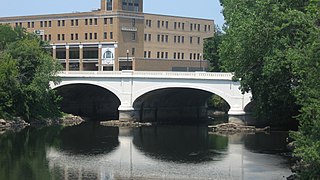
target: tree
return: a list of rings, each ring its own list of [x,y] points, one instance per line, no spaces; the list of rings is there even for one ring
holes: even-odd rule
[[[9,113],[7,110],[3,109],[2,114],[8,113],[12,116],[19,116],[28,120],[32,118],[43,118],[47,117],[58,116],[60,113],[58,106],[59,97],[56,96],[54,91],[50,89],[49,83],[58,81],[56,74],[60,67],[59,63],[51,57],[50,53],[45,48],[46,44],[43,42],[35,35],[26,33],[24,29],[11,29],[6,26],[0,26],[0,32],[7,32],[0,35],[0,44],[4,44],[0,60],[2,64],[7,64],[4,68],[11,69],[12,73],[8,74],[5,69],[2,71],[0,76],[6,77],[0,83],[0,87],[5,87],[13,81],[16,89],[7,88],[6,93],[11,95],[1,96],[0,99],[7,97],[6,101],[10,104],[11,109]],[[10,38],[10,42],[6,40]]]
[[[292,92],[292,88],[298,85],[298,78],[293,70],[296,63],[292,58],[293,52],[298,52],[305,47],[303,43],[308,39],[309,28],[311,24],[304,12],[304,3],[300,1],[255,0],[238,1],[234,0],[222,0],[227,28],[225,37],[220,47],[220,56],[224,67],[229,71],[235,72],[235,76],[241,79],[242,91],[246,92],[251,90],[255,104],[254,111],[258,120],[265,120],[268,124],[275,125],[285,124],[294,116],[298,114],[299,107],[296,103],[296,98]]]
[[[214,36],[209,38],[205,39],[204,44],[204,59],[208,60],[210,63],[209,67],[209,71],[214,72],[220,72],[222,69],[220,63],[219,49],[220,45],[222,42],[224,34],[217,26],[215,29],[215,31]]]

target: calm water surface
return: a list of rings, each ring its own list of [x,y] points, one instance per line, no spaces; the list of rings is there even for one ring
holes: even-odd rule
[[[102,180],[111,179],[218,179],[284,179],[291,174],[286,159],[277,154],[285,152],[285,140],[289,134],[285,132],[272,132],[268,134],[257,134],[224,136],[209,134],[205,126],[163,126],[135,128],[123,128],[105,127],[90,122],[72,127],[48,127],[40,129],[31,128],[25,129],[18,133],[8,132],[0,136],[0,180],[13,180],[30,179],[34,180],[59,179],[98,179]]]

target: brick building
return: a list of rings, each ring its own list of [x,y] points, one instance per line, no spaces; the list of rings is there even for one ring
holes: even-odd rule
[[[149,14],[143,13],[143,0],[101,0],[101,5],[100,9],[89,12],[27,16],[7,17],[0,18],[0,24],[8,24],[14,27],[22,27],[26,28],[28,32],[34,32],[42,39],[49,42],[53,57],[59,59],[66,70],[73,71],[78,71],[99,70],[108,71],[130,69],[141,71],[196,71],[207,68],[207,62],[202,59],[203,49],[203,43],[205,38],[212,37],[214,33],[214,21],[205,19]]]

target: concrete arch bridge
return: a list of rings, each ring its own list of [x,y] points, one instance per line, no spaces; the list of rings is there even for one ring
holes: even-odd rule
[[[66,112],[82,116],[88,116],[95,117],[99,119],[113,119],[143,121],[165,121],[172,118],[185,121],[189,120],[202,119],[207,117],[207,110],[206,101],[212,94],[216,94],[225,100],[230,106],[229,115],[245,115],[244,109],[251,102],[251,93],[242,94],[239,88],[241,83],[232,81],[232,73],[187,72],[154,72],[132,71],[128,70],[124,71],[105,72],[101,71],[64,72],[58,73],[62,81],[58,84],[51,84],[51,88],[56,89],[59,95],[63,97],[62,105],[62,110]]]

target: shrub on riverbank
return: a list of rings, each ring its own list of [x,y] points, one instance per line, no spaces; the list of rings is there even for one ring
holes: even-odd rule
[[[50,88],[49,82],[59,82],[56,74],[60,67],[60,63],[53,59],[50,54],[49,50],[46,49],[46,43],[40,40],[36,35],[27,33],[24,29],[18,28],[13,29],[6,25],[0,25],[0,118],[11,119],[14,117],[21,117],[26,120],[29,120],[35,118],[39,119],[43,118],[60,116],[60,112],[58,107],[59,97]]]

